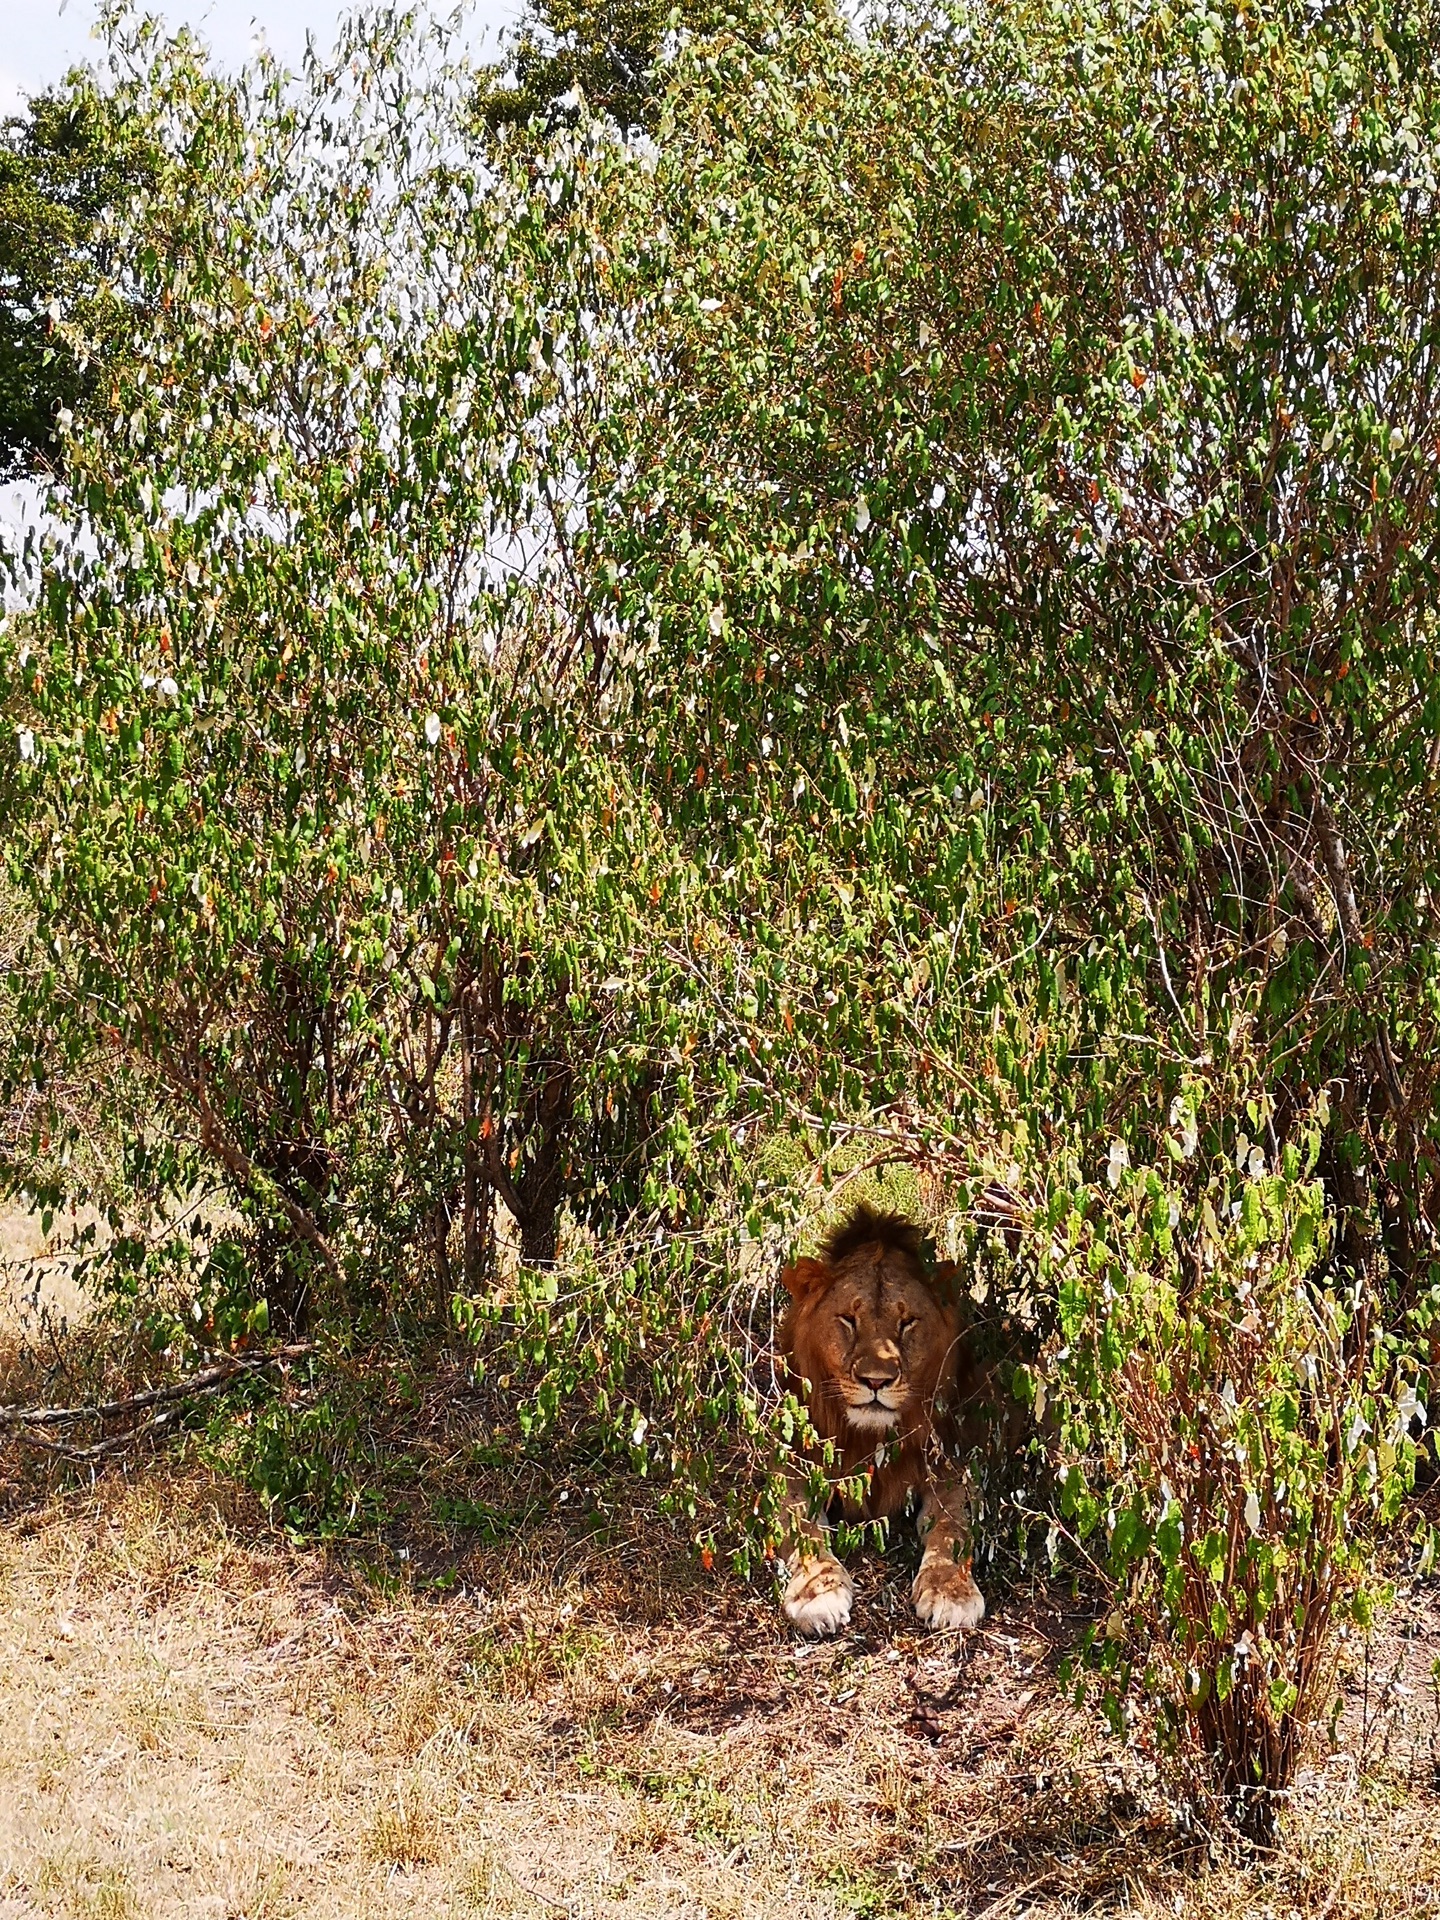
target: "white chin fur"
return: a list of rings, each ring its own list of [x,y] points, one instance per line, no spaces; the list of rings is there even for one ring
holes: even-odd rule
[[[850,1407],[847,1414],[848,1424],[854,1429],[866,1432],[881,1432],[889,1430],[898,1422],[898,1412],[882,1406],[868,1405],[858,1408]]]

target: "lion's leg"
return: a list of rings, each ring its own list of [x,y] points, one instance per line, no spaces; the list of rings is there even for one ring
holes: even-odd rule
[[[957,1479],[927,1484],[917,1527],[925,1549],[912,1588],[912,1598],[920,1620],[939,1630],[970,1630],[984,1617],[985,1600],[971,1573],[971,1499],[968,1475]]]
[[[791,1481],[784,1509],[785,1534],[783,1556],[789,1574],[782,1600],[784,1615],[801,1632],[815,1637],[837,1633],[849,1623],[854,1588],[846,1568],[830,1550],[827,1526],[809,1513],[807,1490],[803,1482]]]

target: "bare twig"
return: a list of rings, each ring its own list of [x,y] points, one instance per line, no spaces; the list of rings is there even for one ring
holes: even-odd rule
[[[520,1228],[524,1230],[530,1218],[530,1210],[526,1208],[515,1187],[505,1164],[498,1140],[493,1129],[487,1133],[482,1128],[481,1139],[488,1174],[493,1185]]]
[[[188,1378],[117,1400],[90,1406],[60,1407],[0,1407],[0,1426],[16,1429],[22,1437],[50,1451],[51,1443],[39,1441],[28,1429],[62,1427],[91,1421],[100,1422],[171,1404],[214,1389],[247,1372],[255,1372],[314,1352],[313,1343],[298,1343],[261,1353],[240,1353],[223,1357],[219,1362]],[[159,1423],[159,1419],[115,1439],[122,1442]],[[102,1451],[112,1443],[108,1441],[86,1451]]]
[[[187,1075],[168,1059],[156,1058],[153,1064],[174,1090],[192,1098],[196,1103],[201,1143],[244,1187],[276,1204],[298,1236],[313,1248],[332,1278],[343,1285],[344,1277],[339,1258],[311,1212],[288,1194],[274,1179],[262,1171],[225,1130],[211,1103],[197,1049],[194,1076]]]
[[[133,1428],[86,1446],[74,1446],[66,1442],[48,1440],[22,1429],[13,1436],[19,1443],[51,1456],[75,1463],[93,1461],[118,1451],[142,1438],[164,1430],[176,1419],[179,1410],[172,1408]]]
[[[1346,939],[1355,947],[1364,943],[1364,930],[1355,895],[1348,858],[1336,818],[1326,802],[1317,795],[1314,805],[1315,831],[1325,863],[1340,920]]]

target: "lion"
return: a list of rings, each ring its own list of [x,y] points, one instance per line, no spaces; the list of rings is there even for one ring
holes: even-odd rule
[[[868,1484],[863,1506],[847,1505],[847,1517],[883,1521],[900,1514],[912,1494],[920,1496],[918,1527],[924,1553],[911,1592],[919,1620],[938,1630],[974,1629],[985,1614],[985,1600],[970,1571],[971,1495],[968,1474],[946,1457],[957,1441],[958,1414],[968,1371],[957,1304],[949,1296],[957,1269],[947,1265],[927,1271],[922,1230],[908,1219],[863,1205],[825,1241],[820,1259],[801,1258],[781,1276],[792,1300],[780,1334],[791,1386],[807,1406],[818,1439],[833,1445],[832,1482],[860,1477]],[[811,1516],[804,1482],[792,1480],[785,1506],[785,1615],[803,1634],[832,1635],[848,1625],[854,1593],[849,1573],[829,1547],[826,1523]]]

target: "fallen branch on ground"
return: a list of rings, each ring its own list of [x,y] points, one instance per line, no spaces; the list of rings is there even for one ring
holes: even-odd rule
[[[14,1438],[20,1443],[50,1456],[74,1463],[82,1463],[102,1458],[146,1437],[165,1430],[177,1417],[178,1409],[173,1408],[122,1432],[85,1446],[76,1446],[66,1442],[49,1440],[21,1429],[14,1432]]]
[[[9,1428],[17,1439],[35,1449],[71,1460],[88,1460],[103,1456],[170,1424],[179,1409],[174,1404],[213,1390],[246,1373],[254,1373],[313,1353],[313,1343],[298,1343],[264,1352],[230,1354],[190,1377],[104,1404],[70,1407],[0,1407],[0,1428]],[[77,1447],[66,1442],[45,1439],[33,1429],[60,1428],[88,1422],[102,1423],[160,1407],[170,1409],[87,1446]]]

